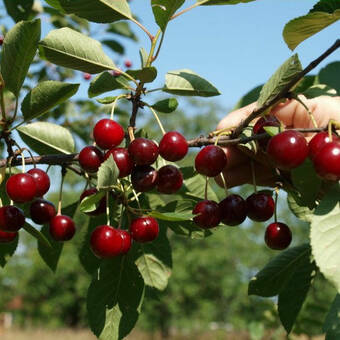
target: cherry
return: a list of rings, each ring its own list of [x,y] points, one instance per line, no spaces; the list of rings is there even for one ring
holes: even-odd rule
[[[94,210],[90,212],[85,213],[90,216],[97,216],[102,214],[106,212],[106,197],[104,196],[99,202],[97,208]],[[90,196],[97,193],[99,191],[95,188],[90,188],[86,190],[80,195],[80,202],[86,197]]]
[[[195,205],[195,206],[192,213],[196,215],[198,215],[193,218],[194,223],[200,227],[203,228],[213,228],[217,226],[220,222],[221,220],[221,214],[219,206],[215,201],[209,200],[204,200],[199,202]]]
[[[123,249],[124,241],[120,231],[108,225],[100,225],[94,229],[91,235],[90,241],[90,245],[93,252],[97,257],[102,258],[109,258],[117,256],[121,254]]]
[[[158,176],[157,189],[160,193],[167,194],[172,194],[179,190],[181,187],[183,183],[183,178],[182,174],[178,168],[172,165],[165,165],[158,170]]]
[[[247,206],[245,200],[240,196],[236,194],[229,195],[223,200],[219,204],[221,215],[221,219],[224,224],[231,226],[239,225],[244,221],[247,215]]]
[[[285,170],[289,170],[297,167],[302,164],[308,155],[308,145],[306,140],[302,133],[296,131],[290,130],[286,130],[272,137],[269,141],[267,147],[267,153],[271,156],[275,163],[278,168]]]
[[[127,254],[131,247],[132,241],[131,236],[129,232],[125,230],[118,229],[117,231],[118,231],[123,241],[122,245],[121,254]]]
[[[152,217],[146,216],[148,217],[140,217],[133,220],[130,226],[130,232],[132,237],[135,241],[143,243],[152,241],[156,239],[158,235],[159,231],[159,226],[156,220]]]
[[[158,146],[152,141],[148,139],[140,137],[133,140],[130,144],[128,148],[129,153],[131,158],[137,166],[138,165],[150,165],[157,159],[158,155]]]
[[[122,73],[120,71],[116,70],[114,70],[113,72],[112,70],[112,75],[116,77],[120,76]]]
[[[188,151],[188,144],[186,140],[183,135],[176,131],[172,131],[166,133],[161,140],[159,146],[159,152],[161,156],[165,159],[169,161],[176,161],[180,160],[184,158]]]
[[[93,135],[96,143],[100,148],[104,149],[110,149],[120,144],[123,140],[125,135],[122,126],[116,122],[110,119],[103,119],[98,121],[95,126],[93,130]]]
[[[20,209],[14,206],[4,206],[0,208],[0,230],[8,232],[16,232],[21,228],[24,226],[25,220],[24,212]]]
[[[256,134],[262,134],[266,132],[264,128],[264,127],[273,126],[278,127],[280,126],[280,122],[278,120],[275,116],[264,116],[266,117],[261,117],[255,124],[253,127],[253,133]],[[270,139],[270,137],[269,136],[258,140],[258,142],[259,146],[265,149]]]
[[[75,226],[74,221],[68,216],[62,215],[58,215],[56,216],[50,220],[49,230],[51,235],[54,240],[59,241],[67,241],[73,238],[73,237],[75,233]]]
[[[50,187],[50,179],[48,175],[45,171],[42,170],[37,168],[34,168],[26,172],[32,176],[36,184],[36,197],[41,197],[47,193]]]
[[[129,68],[132,67],[132,62],[129,60],[125,60],[124,63],[125,67]]]
[[[4,37],[2,36],[0,36],[0,46],[2,46],[4,41]]]
[[[218,175],[223,169],[227,163],[227,159],[225,154],[223,150],[218,146],[210,145],[203,148],[197,155],[195,159],[195,167],[198,173],[205,175],[209,177],[214,177]]]
[[[263,193],[255,193],[251,195],[246,199],[247,210],[247,214],[249,218],[255,221],[262,222],[267,220],[272,217],[274,213],[275,205],[274,201],[271,195]]]
[[[18,203],[23,203],[31,201],[35,197],[37,192],[37,188],[36,183],[32,175],[25,173],[19,173],[21,174],[16,174],[10,177],[7,181],[6,185],[6,189],[7,193],[11,200]]]
[[[18,237],[18,232],[8,232],[0,230],[0,243],[9,243],[16,239],[17,235]]]
[[[37,224],[42,224],[49,223],[56,215],[56,210],[54,204],[46,200],[42,199],[37,199],[31,204],[30,209],[30,214],[32,221],[36,223]]]
[[[318,153],[327,143],[331,142],[329,136],[328,132],[324,131],[316,134],[313,137],[309,142],[308,146],[309,148],[309,156],[312,161],[315,157]],[[338,136],[333,133],[332,136],[332,141],[337,141],[339,140]]]
[[[93,172],[97,172],[102,162],[104,157],[103,154],[97,147],[93,146],[87,146],[83,148],[79,154],[79,163],[82,168],[86,171],[91,173]]]
[[[283,223],[278,222],[274,222],[269,225],[268,226],[265,233],[265,242],[269,248],[276,250],[282,250],[288,247],[290,244],[292,240],[292,235],[291,231],[287,225]]]
[[[113,148],[108,151],[104,156],[105,160],[109,158],[111,154],[119,170],[119,177],[122,178],[127,176],[130,175],[134,164],[133,163],[132,159],[130,157],[128,150],[124,148]]]
[[[145,166],[137,166],[133,168],[131,175],[131,182],[135,190],[140,192],[144,192],[152,190],[157,184],[158,180],[158,172],[152,167],[148,165],[143,165]]]
[[[88,73],[84,73],[83,76],[84,80],[90,80],[92,76],[92,75]]]
[[[314,166],[316,171],[318,175],[324,179],[331,181],[340,181],[340,141],[334,141],[325,144],[323,148],[317,154],[314,159]]]

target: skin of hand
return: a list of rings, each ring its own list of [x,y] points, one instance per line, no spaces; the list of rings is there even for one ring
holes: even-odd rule
[[[251,159],[235,146],[231,146],[224,148],[228,161],[227,165],[223,171],[227,186],[229,188],[252,182]],[[270,114],[276,116],[287,128],[312,128],[314,127],[309,115],[304,106],[294,99],[290,99],[273,107]],[[334,120],[340,123],[340,97],[321,96],[311,99],[307,99],[303,96],[298,97],[309,109],[313,115],[317,123],[318,127],[326,127],[330,120]],[[217,130],[236,126],[249,115],[251,114],[256,107],[256,102],[251,104],[230,113],[218,123]],[[256,184],[262,186],[273,186],[275,183],[274,178],[275,170],[256,161],[253,161]],[[214,178],[220,186],[224,186],[220,176]],[[305,135],[308,141],[314,134],[310,133]]]

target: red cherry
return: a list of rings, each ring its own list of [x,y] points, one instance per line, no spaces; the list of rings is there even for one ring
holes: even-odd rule
[[[18,232],[8,232],[0,230],[0,243],[9,243],[15,240],[18,235]]]
[[[270,195],[263,193],[255,193],[251,195],[246,199],[247,210],[247,214],[249,218],[255,221],[261,222],[265,221],[269,219],[273,216],[275,207],[275,203],[273,199]]]
[[[117,230],[121,237],[123,241],[122,245],[121,254],[127,254],[131,247],[132,243],[132,241],[131,236],[129,232],[125,230],[117,229],[119,230]]]
[[[124,63],[125,67],[129,68],[132,67],[132,62],[129,60],[125,60]]]
[[[2,46],[4,41],[4,37],[2,36],[0,36],[0,46]]]
[[[329,136],[328,132],[323,131],[316,134],[313,137],[310,141],[308,145],[309,149],[309,156],[312,161],[315,157],[318,153],[327,143],[331,142]],[[339,141],[339,138],[333,132],[332,137],[332,141]]]
[[[292,240],[292,234],[289,228],[286,224],[278,222],[274,222],[269,225],[266,230],[265,235],[265,242],[269,248],[276,250],[282,250],[287,248],[290,244]]]
[[[32,175],[25,173],[19,173],[21,174],[16,174],[10,177],[7,181],[6,186],[6,190],[9,197],[15,202],[19,203],[23,203],[31,201],[35,197],[37,192],[37,188],[36,183]]]
[[[326,180],[333,181],[340,181],[340,141],[334,141],[325,144],[323,148],[317,154],[314,159],[314,164],[315,170],[319,176]]]
[[[106,197],[104,196],[99,202],[97,208],[94,210],[90,212],[85,213],[90,216],[97,216],[102,214],[106,212]],[[97,193],[99,191],[95,188],[90,188],[86,190],[80,195],[80,202],[86,197],[90,196]]]
[[[143,165],[145,166],[137,166],[133,168],[131,175],[131,182],[135,190],[140,192],[144,192],[152,190],[157,184],[158,180],[158,172],[152,167],[148,165]]]
[[[186,140],[183,135],[176,131],[172,131],[166,133],[162,138],[159,145],[159,152],[161,156],[165,159],[169,161],[176,161],[180,160],[184,158],[188,151],[188,144]]]
[[[266,117],[261,117],[255,124],[253,127],[253,133],[256,134],[262,134],[266,132],[264,128],[265,127],[273,126],[278,127],[280,126],[280,122],[278,120],[275,116],[264,116]],[[258,142],[259,146],[265,149],[270,139],[270,137],[269,136],[258,140]]]
[[[84,73],[83,76],[84,80],[90,80],[92,76],[92,75],[88,73]]]
[[[108,225],[100,225],[92,232],[90,240],[91,249],[96,256],[100,258],[109,258],[117,256],[121,254],[123,249],[124,241],[120,232],[116,229]]]
[[[110,149],[120,144],[123,140],[125,135],[122,126],[116,122],[110,119],[103,119],[98,121],[95,126],[93,130],[93,135],[96,143],[100,148],[104,149]]]
[[[182,174],[178,168],[172,165],[168,165],[161,167],[158,171],[158,176],[157,189],[160,193],[167,194],[172,194],[179,190],[182,186],[183,182],[183,178]]]
[[[218,146],[210,145],[203,148],[197,155],[195,159],[195,167],[198,173],[205,175],[209,177],[215,177],[223,170],[227,163],[227,159],[225,154],[223,150]]]
[[[128,150],[124,148],[114,148],[110,150],[104,156],[105,160],[109,158],[110,155],[113,155],[113,158],[119,170],[119,178],[122,178],[127,176],[130,175],[134,164],[133,163],[132,159],[130,157]]]
[[[8,232],[16,232],[21,228],[24,226],[25,220],[24,212],[20,209],[14,206],[4,206],[0,208],[0,230]]]
[[[219,203],[221,214],[221,219],[224,224],[231,226],[235,226],[240,224],[246,219],[247,213],[247,206],[245,200],[240,196],[236,194],[231,194]]]
[[[159,227],[157,221],[152,217],[140,217],[133,220],[130,226],[130,232],[133,239],[138,242],[143,243],[152,241],[156,239],[158,235],[159,231]]]
[[[32,221],[36,223],[37,224],[41,224],[49,223],[56,215],[56,210],[54,204],[46,200],[42,199],[38,199],[33,202],[32,203],[30,207],[30,214]]]
[[[268,143],[267,148],[267,153],[271,156],[275,163],[278,168],[285,170],[289,170],[297,167],[304,162],[308,155],[308,145],[306,140],[302,133],[296,131],[290,130],[286,130],[272,137]]]
[[[97,147],[93,146],[87,146],[83,148],[79,154],[79,163],[82,168],[86,171],[91,173],[93,172],[97,172],[100,166],[104,159],[103,154]]]
[[[26,172],[32,176],[36,184],[36,188],[37,192],[36,193],[36,197],[41,197],[47,193],[50,187],[50,179],[48,175],[45,171],[42,170],[37,168],[34,168]]]
[[[75,233],[75,226],[74,222],[70,217],[63,215],[57,215],[50,221],[50,225],[49,230],[51,235],[54,240],[59,241],[67,241],[73,238],[73,237]]]
[[[221,214],[219,206],[215,201],[209,200],[204,200],[199,202],[195,205],[195,206],[193,210],[193,214],[198,215],[193,218],[193,222],[197,225],[202,228],[213,228],[217,226],[220,222],[221,220]]]
[[[136,165],[151,165],[157,159],[158,155],[158,146],[152,141],[148,139],[140,137],[141,138],[137,138],[131,142],[128,148],[128,151],[132,160],[133,160]]]

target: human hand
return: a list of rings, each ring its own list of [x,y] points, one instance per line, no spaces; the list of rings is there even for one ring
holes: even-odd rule
[[[228,161],[227,165],[223,172],[228,188],[248,183],[252,183],[251,159],[244,153],[235,146],[229,146],[225,148]],[[301,103],[293,99],[277,105],[271,110],[270,114],[276,116],[287,128],[313,128],[314,126],[309,114]],[[311,99],[307,99],[303,96],[298,96],[309,109],[315,119],[318,127],[325,127],[330,120],[340,121],[340,97],[336,97],[322,96]],[[256,106],[256,102],[230,113],[224,118],[220,122],[217,127],[218,130],[237,126],[243,120],[252,113]],[[273,186],[275,183],[275,173],[274,169],[261,163],[255,159],[253,165],[257,185],[268,186]],[[224,186],[221,178],[217,176],[216,180],[219,185]],[[308,140],[313,134],[309,133],[305,135]]]

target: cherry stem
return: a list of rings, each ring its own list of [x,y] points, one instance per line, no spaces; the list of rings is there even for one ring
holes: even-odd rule
[[[208,181],[209,179],[207,175],[206,178],[205,184],[204,197],[206,201],[208,198]]]
[[[304,107],[309,115],[310,118],[314,127],[317,128],[318,128],[318,125],[313,114],[308,107],[299,96],[295,95],[296,94],[291,94],[291,98],[295,99],[297,101]]]
[[[142,210],[139,200],[138,196],[135,190],[133,189],[132,191],[138,206],[139,210]]]
[[[0,208],[3,207],[3,203],[1,197],[0,198]]]
[[[116,105],[118,101],[119,100],[123,98],[126,98],[127,95],[119,95],[121,96],[117,96],[113,102],[112,105],[110,118],[112,121],[114,117],[114,113]]]
[[[275,190],[274,207],[274,222],[277,223],[277,206],[278,196],[279,188],[275,188],[274,190]]]
[[[194,4],[184,9],[183,10],[176,13],[169,19],[172,20],[181,15],[199,6],[204,4],[205,3],[206,3],[211,0],[202,0],[204,1],[197,2]]]
[[[163,135],[167,134],[166,133],[166,132],[156,112],[151,106],[147,105],[153,114],[158,124]]]
[[[121,205],[120,217],[119,220],[118,225],[118,229],[121,229],[122,221],[123,217],[123,213],[124,205]]]
[[[229,194],[226,180],[223,172],[222,171],[220,175],[223,183],[223,184],[225,191],[226,196],[230,195]]]
[[[107,225],[110,225],[110,214],[109,199],[109,191],[106,191],[106,213],[107,221]]]
[[[148,36],[151,41],[152,41],[154,37],[153,36],[148,30],[145,26],[144,26],[138,21],[132,17],[130,18],[129,19],[142,29]]]
[[[340,123],[334,120],[330,120],[328,124],[328,129],[329,139],[331,143],[333,140],[333,126],[336,130],[336,128],[340,128]]]
[[[61,170],[61,180],[59,192],[58,204],[57,215],[61,215],[62,201],[63,189],[64,181],[67,171],[65,167],[62,167]]]
[[[159,37],[162,31],[159,29],[155,37],[152,38],[152,42],[151,47],[147,61],[145,66],[149,68],[154,60],[154,53],[157,43]]]
[[[252,179],[253,184],[254,188],[254,192],[257,193],[256,177],[255,171],[254,162],[253,160],[250,160],[251,167]]]

